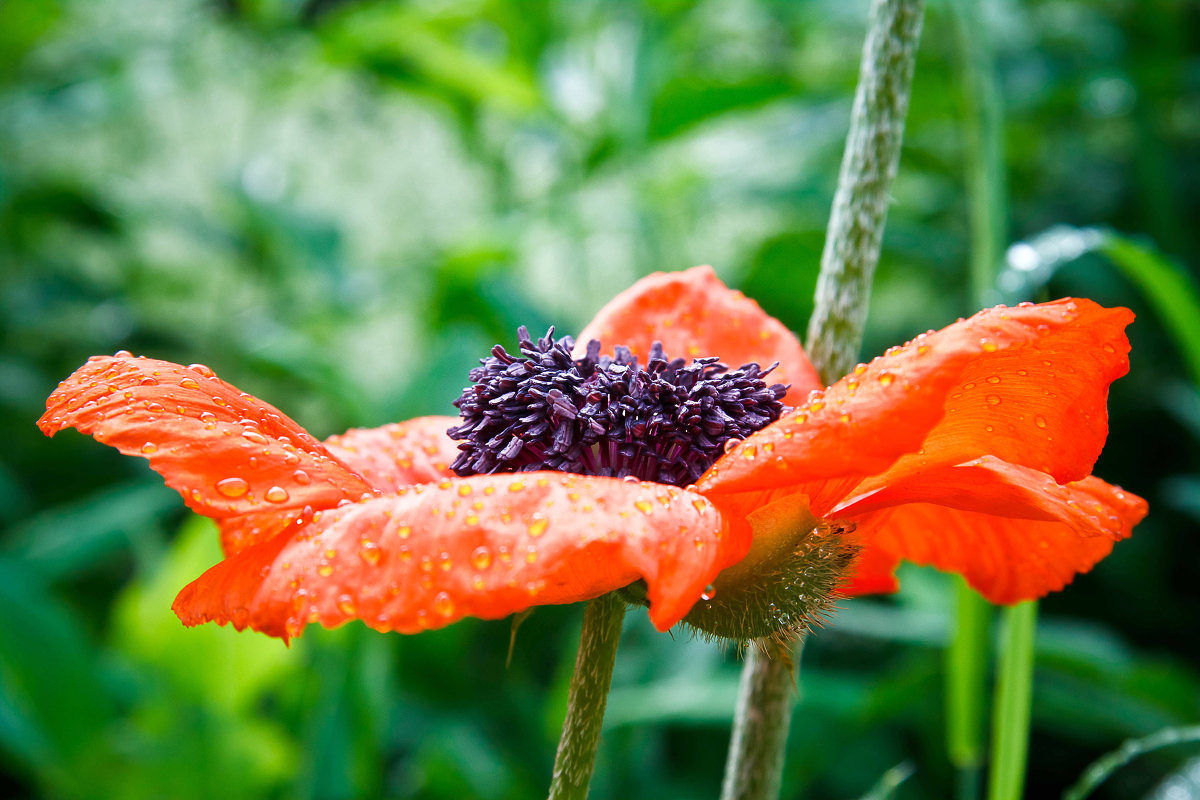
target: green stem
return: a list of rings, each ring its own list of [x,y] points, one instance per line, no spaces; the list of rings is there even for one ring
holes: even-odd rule
[[[808,328],[807,352],[823,381],[829,383],[849,371],[855,362],[861,345],[874,270],[879,258],[890,187],[897,169],[924,9],[924,0],[872,0],[858,83],[842,165],[830,219],[816,293],[814,313]],[[723,789],[722,800],[772,800],[779,794],[791,703],[782,701],[793,689],[795,678],[791,659],[758,657],[753,653],[746,661]]]
[[[955,625],[946,655],[946,731],[948,756],[957,773],[957,797],[961,800],[974,800],[980,796],[984,745],[983,740],[984,709],[991,616],[991,605],[969,587],[962,578],[957,576],[953,579],[956,590],[956,606]]]
[[[614,594],[608,594],[589,601],[584,617],[580,643],[569,691],[567,713],[557,752],[549,795],[550,800],[582,800],[586,798],[592,773],[626,605]]]
[[[970,239],[970,311],[994,303],[996,274],[1007,239],[1007,208],[1003,153],[1002,99],[997,84],[988,33],[980,13],[982,0],[952,0],[947,4],[957,41],[965,181]],[[984,747],[983,729],[990,636],[991,606],[957,577],[955,627],[946,657],[946,726],[948,758],[956,770],[958,800],[976,800],[981,796]]]
[[[720,800],[774,800],[780,791],[786,742],[795,695],[795,676],[803,645],[802,638],[794,650],[770,640],[761,641],[761,647],[751,644],[741,680],[731,744],[728,755]]]
[[[1020,800],[1023,790],[1029,741],[1037,606],[1037,601],[1028,601],[1005,609],[996,699],[993,714],[993,732],[988,800]]]
[[[972,306],[994,304],[995,278],[1002,252],[1007,242],[1007,209],[1003,146],[1003,105],[996,78],[987,30],[980,13],[980,0],[953,0],[947,5],[954,23],[959,60],[961,115],[964,150],[964,163],[970,236],[970,285]]]
[[[880,253],[890,188],[897,170],[924,7],[923,0],[873,0],[849,131],[830,218],[816,291],[815,306],[807,331],[807,353],[827,385],[848,372],[857,360],[867,315],[871,283]]]

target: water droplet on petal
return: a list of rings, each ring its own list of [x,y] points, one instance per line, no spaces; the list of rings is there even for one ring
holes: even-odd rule
[[[878,375],[878,381],[882,387],[889,387],[895,381],[895,377],[892,373],[883,372]]]
[[[724,444],[724,452],[729,453],[733,450],[740,444],[742,440],[737,438],[729,438]]]
[[[1001,399],[998,395],[992,394],[986,395],[986,400],[988,404],[993,406],[1001,404]]]
[[[147,376],[139,381],[139,384],[145,386],[151,386],[158,385],[158,380],[152,377]]]
[[[530,537],[539,537],[545,533],[549,525],[549,520],[543,517],[535,517],[528,527],[528,533]]]
[[[249,484],[244,479],[236,477],[232,477],[216,482],[216,488],[219,493],[229,498],[237,498],[246,494],[249,489]]]
[[[370,541],[363,541],[360,549],[359,554],[363,561],[372,565],[378,565],[382,557],[382,551],[377,543]]]
[[[708,584],[704,589],[701,595],[701,598],[706,601],[711,600],[716,596],[716,590],[713,584]]]
[[[262,434],[250,429],[243,430],[242,436],[247,440],[259,444],[267,444],[267,439]]]
[[[195,363],[188,365],[188,369],[189,369],[199,374],[203,377],[210,378],[215,377],[215,374],[211,368],[203,364]]]
[[[340,611],[347,615],[354,615],[357,611],[357,607],[352,596],[348,594],[341,594],[337,599],[337,606]]]
[[[157,452],[158,447],[155,443],[151,442],[146,442],[141,446],[140,450],[142,454],[151,454]]]
[[[289,498],[289,494],[284,488],[277,486],[271,486],[266,492],[264,496],[268,502],[277,503],[281,503],[286,502]]]
[[[635,508],[644,514],[648,515],[653,512],[653,506],[648,500],[641,499],[634,502]]]
[[[492,556],[490,550],[485,546],[481,545],[474,550],[471,555],[471,561],[474,567],[481,570],[488,568],[492,561]]]
[[[628,483],[635,484],[640,482],[639,478],[633,475],[627,475],[622,478],[622,482]]]
[[[1037,427],[1043,429],[1047,427],[1047,422],[1045,418],[1041,415],[1037,415],[1034,420]]]

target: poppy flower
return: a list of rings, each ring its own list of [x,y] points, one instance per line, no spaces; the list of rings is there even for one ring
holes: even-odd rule
[[[194,511],[218,520],[226,558],[182,590],[173,607],[186,625],[215,621],[292,638],[310,621],[332,626],[357,617],[376,629],[415,632],[468,617],[499,618],[535,605],[575,602],[633,585],[662,631],[684,619],[718,636],[758,637],[799,624],[786,605],[809,586],[825,591],[842,579],[855,546],[861,550],[847,594],[893,590],[895,567],[904,559],[958,573],[992,602],[1012,603],[1057,590],[1101,559],[1146,513],[1145,501],[1089,475],[1107,435],[1107,386],[1128,370],[1127,309],[1106,309],[1084,299],[988,310],[897,347],[824,389],[795,336],[743,294],[727,289],[708,267],[648,276],[612,300],[576,339],[522,336],[520,357],[495,347],[457,403],[462,417],[425,417],[318,441],[280,411],[218,379],[210,369],[130,356],[94,357],[53,391],[39,425],[49,435],[71,426],[125,453],[145,457]],[[768,611],[738,619],[736,606],[757,603]],[[615,345],[609,357],[592,340]]]

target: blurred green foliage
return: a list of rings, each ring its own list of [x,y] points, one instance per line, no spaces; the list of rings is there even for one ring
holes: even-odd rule
[[[185,363],[206,362],[233,383],[278,405],[319,435],[448,409],[476,359],[522,324],[576,331],[608,297],[646,272],[708,263],[797,331],[806,323],[857,67],[867,3],[820,0],[623,1],[8,0],[0,5],[0,604],[0,793],[15,797],[527,798],[544,792],[563,710],[580,609],[542,608],[520,628],[509,668],[507,623],[470,621],[420,637],[380,636],[358,625],[309,632],[293,646],[216,627],[185,631],[168,611],[173,593],[218,558],[215,539],[144,466],[72,433],[46,442],[32,425],[53,386],[89,355],[123,348]],[[1196,6],[1179,0],[984,0],[968,36],[948,3],[931,1],[864,356],[971,311],[968,183],[993,136],[1007,181],[999,229],[1013,245],[996,294],[1011,301],[1073,294],[1135,308],[1133,371],[1111,393],[1112,435],[1097,472],[1149,498],[1153,515],[1093,573],[1042,604],[1029,797],[1055,796],[1120,740],[1200,719],[1200,536],[1200,393],[1188,368],[1200,359],[1186,304],[1200,250],[1200,88]],[[939,574],[912,569],[896,598],[852,601],[806,650],[801,702],[789,746],[784,796],[847,798],[892,790],[897,798],[947,797],[953,777],[942,750],[941,665],[950,586]],[[653,632],[641,614],[629,615],[592,797],[703,798],[717,793],[739,667],[734,653]],[[1190,755],[1183,747],[1152,753],[1114,774],[1095,797],[1146,795]],[[1101,227],[1134,236],[1097,249],[1058,242],[1044,271],[1028,259],[1041,231],[1062,225]]]

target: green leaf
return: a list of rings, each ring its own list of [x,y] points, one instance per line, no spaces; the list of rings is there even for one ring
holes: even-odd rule
[[[1075,784],[1063,794],[1063,800],[1083,800],[1112,775],[1117,770],[1142,754],[1165,747],[1187,743],[1200,743],[1200,726],[1188,726],[1167,728],[1145,737],[1127,740],[1117,749],[1105,755],[1090,765]]]
[[[111,723],[113,710],[109,692],[98,671],[99,658],[74,615],[21,562],[6,557],[0,559],[0,651],[0,748],[34,772],[42,783],[79,797],[89,761],[95,767],[105,728]]]

